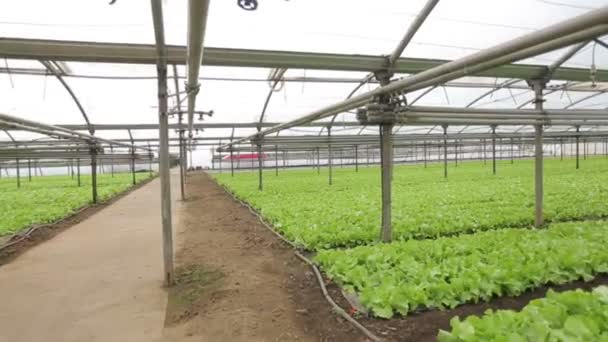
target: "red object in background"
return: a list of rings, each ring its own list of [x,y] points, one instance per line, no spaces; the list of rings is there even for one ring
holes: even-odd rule
[[[258,153],[252,153],[244,154],[240,153],[242,154],[233,154],[232,159],[235,160],[250,160],[252,159],[257,160],[258,158]],[[230,153],[222,158],[222,160],[230,160],[231,158]],[[267,159],[267,155],[265,154],[261,154],[262,159]]]

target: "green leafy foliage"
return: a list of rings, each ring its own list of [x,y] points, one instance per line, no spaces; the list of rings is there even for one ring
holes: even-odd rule
[[[494,296],[519,295],[525,291],[548,283],[560,284],[579,279],[592,280],[595,274],[608,272],[608,252],[605,247],[608,242],[608,221],[582,222],[552,224],[549,229],[503,229],[429,240],[412,240],[358,247],[350,249],[320,251],[315,258],[327,275],[348,291],[357,293],[362,304],[379,317],[390,318],[396,313],[404,315],[415,310],[429,308],[451,308],[466,302],[487,301]]]
[[[557,293],[550,290],[545,298],[533,300],[519,312],[509,310],[487,311],[482,317],[470,316],[463,320],[455,317],[450,321],[451,331],[440,331],[438,337],[439,342],[483,341],[608,341],[608,287],[601,286],[590,292],[576,290]]]
[[[41,224],[53,222],[66,216],[91,202],[91,179],[89,175],[81,175],[81,187],[77,187],[77,181],[67,176],[51,176],[33,177],[30,183],[25,176],[21,181],[21,188],[17,188],[16,178],[0,178],[0,235],[11,234],[35,224]],[[110,174],[98,174],[98,192],[99,200],[104,201],[129,188],[132,184],[131,173],[116,173],[113,178]],[[150,177],[148,172],[136,173],[136,181],[140,182]]]
[[[498,174],[493,176],[491,163],[475,162],[460,163],[457,168],[451,163],[448,180],[444,180],[442,164],[430,164],[426,169],[421,165],[395,166],[393,185],[393,222],[394,238],[398,240],[432,238],[463,233],[471,233],[507,227],[526,227],[533,224],[534,208],[533,161],[519,160],[512,164],[508,161],[498,162]],[[264,191],[258,191],[257,172],[237,172],[233,178],[229,173],[215,174],[216,179],[241,199],[251,204],[285,236],[300,245],[310,249],[319,249],[363,245],[378,240],[381,215],[380,176],[378,167],[361,167],[357,174],[352,168],[335,168],[334,185],[328,186],[326,168],[319,175],[314,169],[281,172],[277,178],[272,170],[264,174]],[[582,168],[576,171],[573,161],[547,159],[545,163],[545,216],[548,221],[561,222],[576,219],[605,217],[608,213],[608,162],[602,156],[582,161]]]

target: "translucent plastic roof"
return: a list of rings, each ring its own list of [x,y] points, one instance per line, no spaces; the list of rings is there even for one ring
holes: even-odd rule
[[[204,45],[214,47],[377,55],[388,55],[394,48],[427,0],[381,0],[377,1],[321,0],[260,0],[258,11],[246,12],[237,7],[235,1],[211,1]],[[476,0],[441,0],[401,56],[432,59],[455,59],[608,4],[608,0],[522,0],[500,1]],[[118,0],[112,6],[105,1],[57,0],[53,1],[22,0],[0,4],[0,28],[3,37],[148,44],[155,44],[149,2]],[[65,79],[76,94],[93,124],[157,123],[156,66],[145,65],[68,62],[61,64]],[[45,74],[45,68],[39,61],[2,59],[0,78],[0,112],[51,124],[85,124],[82,115],[64,87],[51,75],[26,75],[22,72]],[[209,123],[250,123],[258,121],[270,89],[269,68],[206,67],[201,68],[201,89],[197,102],[198,110],[214,110],[214,116],[203,121]],[[327,105],[343,100],[368,73],[358,72],[289,69],[283,76],[285,80],[272,95],[265,114],[265,122],[285,122]],[[447,85],[408,94],[408,101],[418,98],[416,105],[489,108],[531,108],[532,93],[523,80],[513,84],[511,89],[500,89],[478,100],[493,87],[511,80],[479,77],[467,77],[454,82],[474,82],[481,87],[462,87]],[[608,109],[608,88],[602,83],[591,89],[589,83],[581,83],[564,90],[547,91],[545,107],[550,108],[575,108]],[[187,1],[164,1],[165,36],[168,44],[186,45]],[[592,42],[562,65],[572,67],[608,69],[608,50]],[[336,116],[334,134],[377,134],[377,128],[340,127],[340,123],[355,121],[354,115],[347,113]],[[549,65],[563,55],[566,48],[519,62],[532,64]],[[232,128],[198,131],[196,136],[225,137],[233,135]],[[322,129],[301,127],[284,131],[281,135],[319,134]],[[441,127],[399,127],[399,133],[439,132]],[[113,139],[128,139],[127,131],[102,131],[98,135]],[[157,131],[132,131],[134,139],[157,138]],[[185,66],[178,66],[179,84],[183,100]],[[234,129],[234,137],[256,132],[251,128]],[[176,94],[172,71],[169,67],[169,93]],[[469,126],[467,132],[487,131],[487,127]],[[323,78],[324,82],[301,82],[301,79]],[[361,87],[360,93],[378,86],[374,83]],[[18,132],[20,139],[39,135]],[[176,97],[170,97],[170,108],[176,108]],[[559,89],[564,82],[551,84]],[[462,131],[463,127],[453,127],[453,131]]]

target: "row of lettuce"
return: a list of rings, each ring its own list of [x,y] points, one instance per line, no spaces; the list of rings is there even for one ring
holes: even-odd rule
[[[438,335],[438,342],[484,341],[592,341],[603,342],[608,341],[608,287],[600,286],[590,291],[575,290],[558,293],[549,290],[545,298],[533,300],[519,312],[509,310],[487,311],[482,317],[470,316],[463,320],[455,316],[450,323],[451,331],[440,331]]]
[[[76,180],[68,176],[47,176],[33,177],[31,182],[27,180],[22,180],[20,189],[16,187],[14,178],[0,178],[0,236],[12,234],[36,224],[51,223],[64,217],[91,203],[91,180],[89,175],[81,175],[81,186],[79,187]],[[117,173],[113,175],[107,174],[99,174],[97,179],[99,201],[105,201],[126,190],[132,186],[132,175],[128,173]],[[152,176],[147,172],[136,173],[136,182],[141,182]]]
[[[511,227],[528,227],[534,223],[534,206],[533,164],[528,161],[519,161],[513,165],[499,165],[497,176],[491,175],[491,167],[469,162],[452,169],[448,180],[443,179],[440,167],[434,166],[425,169],[421,167],[402,166],[395,169],[393,184],[393,223],[394,239],[400,240],[432,238]],[[267,173],[264,191],[258,191],[256,177],[251,173],[238,173],[234,178],[227,174],[217,175],[218,181],[238,197],[252,205],[286,237],[306,249],[315,250],[371,244],[378,238],[381,213],[380,179],[378,169],[362,168],[358,173],[348,170],[336,169],[333,186],[327,185],[327,175],[308,170],[285,172],[276,177],[271,173]],[[545,219],[550,222],[564,222],[573,220],[605,218],[608,213],[608,164],[602,159],[586,160],[585,168],[577,170],[567,161],[547,160],[545,167]]]
[[[451,170],[448,181],[438,175],[439,167],[397,167],[393,179],[393,209],[394,243],[378,244],[380,209],[379,174],[376,169],[363,169],[359,172],[337,170],[332,187],[325,185],[325,178],[310,171],[287,172],[266,182],[264,192],[257,191],[256,178],[246,173],[233,177],[222,175],[217,177],[220,183],[261,212],[283,235],[305,248],[316,252],[315,261],[330,278],[349,292],[356,293],[361,303],[376,317],[387,318],[432,309],[453,308],[459,304],[483,301],[502,296],[516,296],[530,289],[580,280],[588,281],[600,274],[608,273],[608,253],[604,250],[608,239],[608,221],[601,220],[608,215],[608,166],[603,159],[591,159],[584,169],[576,170],[566,161],[548,160],[545,166],[545,216],[551,224],[544,229],[532,229],[534,205],[532,162],[522,161],[499,169],[499,175],[494,176],[480,163],[463,164]],[[598,303],[592,303],[604,289],[591,294],[578,291],[533,302],[521,312],[507,311],[489,312],[482,318],[453,319],[451,332],[442,331],[438,337],[442,341],[498,340],[511,341],[544,340],[604,340],[608,313],[595,322],[578,311],[596,310]],[[560,322],[523,324],[538,307],[550,307],[536,318],[557,320],[554,316],[542,318],[543,315],[560,314]],[[568,302],[569,298],[581,298],[579,304]]]

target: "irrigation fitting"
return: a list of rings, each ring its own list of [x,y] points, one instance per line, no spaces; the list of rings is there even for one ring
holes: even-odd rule
[[[397,122],[397,114],[395,110],[396,106],[395,103],[381,99],[377,99],[379,100],[369,103],[364,107],[357,110],[357,119],[361,125],[372,125],[393,124]]]
[[[200,83],[198,83],[194,86],[191,86],[187,83],[185,83],[185,87],[186,93],[188,96],[194,95],[195,96],[199,93],[200,89]]]

